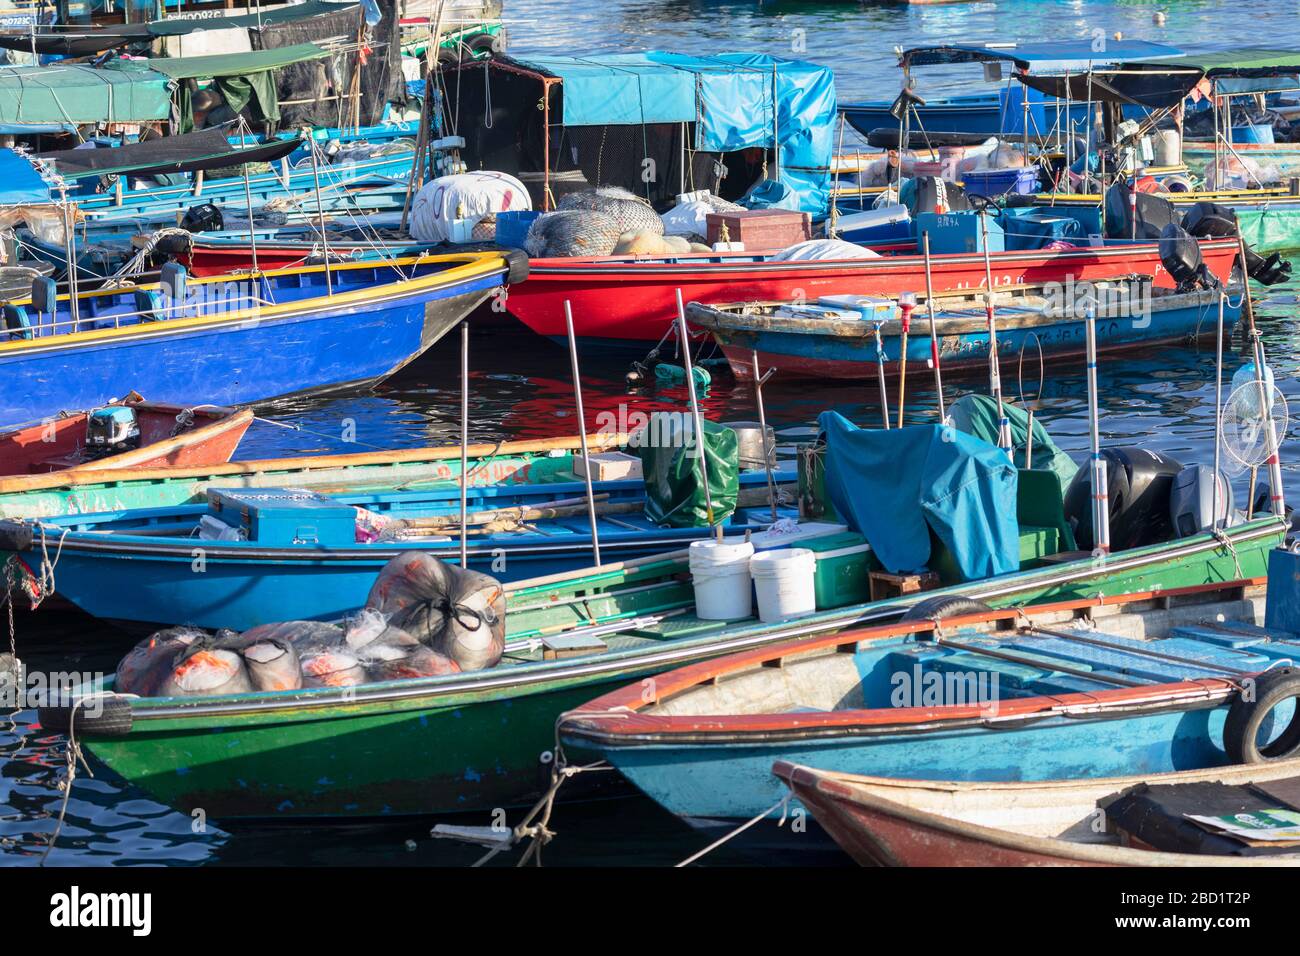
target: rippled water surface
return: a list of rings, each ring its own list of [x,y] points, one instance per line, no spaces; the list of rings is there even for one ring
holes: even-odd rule
[[[1076,37],[1098,29],[1200,49],[1263,44],[1295,36],[1295,5],[1269,2],[1063,3],[1020,0],[913,8],[885,4],[615,0],[506,0],[515,50],[569,52],[655,48],[699,52],[742,49],[788,54],[800,42],[800,55],[835,68],[841,99],[892,96],[898,88],[893,47],[945,41]],[[195,833],[190,820],[119,784],[92,763],[96,778],[79,768],[59,839],[48,858],[48,865],[212,864],[460,864],[474,860],[479,852],[428,838],[427,822],[401,826],[264,829]],[[459,362],[450,340],[374,392],[271,404],[258,412],[282,426],[256,422],[239,452],[243,458],[455,443],[459,435]],[[1213,452],[1214,350],[1162,347],[1145,356],[1103,360],[1100,377],[1105,442],[1142,444],[1187,461],[1209,461]],[[517,325],[497,323],[475,326],[471,347],[473,410],[471,441],[573,434],[577,428],[566,352]],[[58,783],[67,773],[63,746],[31,727],[31,713],[0,717],[0,865],[35,865],[63,803]],[[643,800],[562,808],[555,821],[561,837],[546,853],[552,862],[666,864],[700,849],[703,839]],[[110,670],[132,640],[78,616],[41,614],[16,618],[17,650],[34,670]],[[792,441],[828,407],[866,424],[879,421],[878,393],[872,383],[825,386],[776,378],[765,389],[768,416]],[[1041,378],[1036,363],[1026,369],[1024,393],[1031,400],[1042,394],[1039,415],[1059,443],[1078,458],[1088,446],[1083,364],[1051,366]],[[1258,321],[1282,391],[1297,401],[1297,289],[1286,285],[1266,292]],[[627,361],[591,354],[582,358],[588,420],[625,402],[636,408],[681,407],[685,396],[676,388],[629,395],[622,383]],[[752,391],[721,373],[703,399],[709,418],[753,419]],[[909,420],[935,420],[931,383],[918,375],[907,387]],[[941,90],[977,79],[977,72],[950,76],[931,69],[921,78],[922,89]],[[1019,396],[1015,361],[1003,367],[1007,395]],[[981,381],[946,381],[948,401]],[[1294,464],[1286,465],[1287,493],[1300,494]],[[709,858],[719,863],[749,859],[725,849]],[[356,444],[343,442],[343,421],[354,422]],[[1168,9],[1167,25],[1154,27],[1151,13]],[[1243,363],[1234,350],[1227,357],[1227,375]]]

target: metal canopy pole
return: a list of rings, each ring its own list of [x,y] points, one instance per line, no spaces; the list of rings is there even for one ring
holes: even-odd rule
[[[946,416],[941,375],[939,349],[936,334],[936,317],[932,279],[932,266],[928,230],[922,233],[922,246],[924,259],[931,358],[934,376],[939,418],[942,424]]]
[[[1106,467],[1100,449],[1097,374],[1096,323],[1095,308],[1090,305],[1085,316],[1088,408],[1091,450],[1092,514],[1094,552],[1104,556],[1110,553],[1108,487]]]
[[[676,291],[678,329],[682,346],[683,363],[695,437],[695,447],[705,494],[707,519],[709,526],[715,527],[718,539],[722,538],[722,525],[715,525],[715,518],[708,472],[706,447],[702,416],[695,387],[690,350],[690,343],[683,299],[680,287]]]
[[[587,437],[577,347],[570,300],[565,299],[564,308],[573,379],[575,400],[584,471],[594,561],[598,567],[602,564],[594,496],[590,456]]]
[[[307,129],[309,140],[319,225],[323,249],[325,274],[327,283],[327,292],[332,295],[332,279],[328,238],[326,232],[325,218],[320,187],[319,166],[315,139],[311,130]]]
[[[778,520],[775,484],[772,461],[775,451],[768,443],[765,407],[761,388],[776,370],[772,369],[761,375],[757,350],[752,350],[752,372],[754,379],[755,396],[763,445],[764,465],[766,474],[771,512],[773,523]]]
[[[997,407],[999,418],[999,446],[1011,452],[1012,447],[1010,425],[1003,401],[1000,374],[1000,365],[997,340],[993,282],[987,225],[987,209],[981,211],[980,218],[987,287],[986,292],[986,311],[989,341],[989,368],[991,393]]]
[[[461,325],[461,463],[460,490],[460,565],[462,569],[468,569],[467,554],[467,510],[469,383],[468,357],[469,347],[469,324],[467,320],[462,320]]]

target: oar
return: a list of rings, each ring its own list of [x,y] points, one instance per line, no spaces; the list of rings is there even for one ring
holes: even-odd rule
[[[916,304],[915,295],[911,293],[901,293],[898,302],[901,315],[901,339],[899,361],[900,389],[897,428],[903,428],[907,362],[907,347],[911,316]]]

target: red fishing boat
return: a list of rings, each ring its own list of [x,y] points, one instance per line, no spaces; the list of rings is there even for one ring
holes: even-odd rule
[[[43,422],[0,433],[0,475],[9,476],[130,468],[199,467],[228,463],[253,419],[252,411],[207,405],[190,407],[147,401],[134,392],[123,399],[90,411],[67,413]]]
[[[777,261],[753,254],[697,254],[664,259],[617,257],[531,259],[528,280],[510,287],[507,309],[538,334],[561,339],[566,337],[564,302],[571,302],[576,335],[623,347],[656,342],[666,333],[676,314],[676,292],[680,289],[685,302],[780,301],[836,294],[891,295],[926,290],[924,257],[915,254],[851,260]],[[1093,247],[991,253],[994,286],[1105,279],[1128,275],[1151,275],[1159,287],[1175,286],[1160,260],[1156,242]],[[932,285],[935,293],[985,287],[985,259],[981,252],[932,255]],[[1201,241],[1202,257],[1220,279],[1228,279],[1238,247],[1236,238]]]

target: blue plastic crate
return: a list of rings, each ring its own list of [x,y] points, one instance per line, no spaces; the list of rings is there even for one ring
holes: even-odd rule
[[[542,213],[533,210],[497,212],[496,217],[496,234],[495,241],[497,245],[512,248],[524,249],[524,240],[532,224]]]
[[[1002,169],[971,171],[964,175],[963,184],[968,195],[985,196],[998,196],[1010,193],[1027,194],[1035,192],[1039,183],[1037,166]]]

